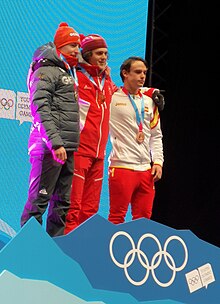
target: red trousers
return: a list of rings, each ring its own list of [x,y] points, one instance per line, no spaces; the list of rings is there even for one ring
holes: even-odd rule
[[[66,218],[66,226],[64,232],[66,234],[73,230],[80,224],[96,213],[98,212],[103,178],[104,160],[82,156],[76,154],[74,157],[74,173],[72,183],[70,208],[69,209]]]
[[[119,168],[109,168],[109,187],[110,209],[108,219],[111,222],[116,224],[123,223],[125,219],[129,204],[131,204],[131,208],[132,220],[142,218],[146,218],[150,219],[152,214],[153,202],[155,195],[155,190],[153,178],[151,174],[151,170],[143,171],[136,171],[127,169]]]

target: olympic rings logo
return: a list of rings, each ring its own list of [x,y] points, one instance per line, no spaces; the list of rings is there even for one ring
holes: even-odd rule
[[[166,240],[163,249],[157,237],[150,233],[142,235],[137,244],[137,248],[136,249],[135,244],[131,236],[127,232],[121,231],[117,231],[112,237],[110,241],[109,248],[111,258],[115,265],[123,269],[126,277],[130,283],[134,285],[139,286],[143,285],[147,280],[149,276],[150,271],[154,280],[159,286],[163,287],[167,287],[171,285],[175,279],[176,273],[184,269],[187,263],[188,259],[188,251],[185,243],[180,237],[176,236],[171,236]],[[131,242],[132,249],[128,251],[124,258],[124,262],[123,264],[117,261],[114,255],[113,250],[113,244],[115,240],[119,236],[125,236]],[[168,251],[167,251],[169,243],[174,240],[178,241],[182,245],[184,250],[185,256],[183,263],[177,268],[174,259]],[[131,266],[134,261],[136,254],[141,265],[146,269],[146,273],[143,279],[139,281],[134,281],[130,276],[127,269]],[[165,283],[159,281],[155,274],[155,269],[159,267],[163,256],[166,264],[173,272],[173,273],[169,281]],[[141,249],[141,245],[142,241],[147,238],[150,238],[154,240],[158,247],[158,252],[156,252],[152,258],[151,263],[147,256]]]
[[[192,286],[196,285],[199,281],[199,279],[200,279],[198,275],[195,275],[197,276],[190,278],[192,279],[189,279],[188,283],[192,285]]]
[[[14,103],[15,102],[11,99],[9,99],[7,100],[6,98],[2,98],[1,100],[0,98],[0,109],[1,109],[5,108],[3,109],[8,110],[12,107],[13,107]]]

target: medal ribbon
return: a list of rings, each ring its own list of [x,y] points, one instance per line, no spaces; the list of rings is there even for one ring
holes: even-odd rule
[[[100,84],[100,81],[98,86],[97,84],[91,75],[81,66],[80,67],[80,68],[83,73],[84,74],[85,74],[90,81],[102,92],[104,86],[105,80],[105,74],[103,77]]]
[[[60,57],[65,63],[67,67],[70,74],[74,80],[74,88],[77,92],[78,90],[78,79],[75,66],[74,66],[71,68],[70,66],[63,55],[60,52]]]
[[[122,89],[124,93],[128,96],[135,111],[136,115],[136,119],[139,129],[140,132],[142,132],[143,130],[144,112],[144,102],[143,95],[139,92],[140,99],[141,103],[141,113],[139,113],[137,106],[133,98],[124,87]]]

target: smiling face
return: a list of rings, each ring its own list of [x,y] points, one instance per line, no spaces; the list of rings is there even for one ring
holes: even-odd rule
[[[79,44],[75,43],[71,43],[63,46],[59,49],[62,53],[75,57],[78,55],[79,51]]]
[[[95,65],[99,67],[99,68],[103,70],[106,67],[107,63],[108,56],[108,52],[107,48],[98,48],[91,51],[92,53],[90,57],[89,58],[89,62],[91,65]]]
[[[130,94],[137,94],[139,89],[144,85],[146,78],[147,68],[143,61],[137,60],[132,62],[130,67],[129,71],[125,70],[122,70],[122,72],[124,80],[124,86]]]

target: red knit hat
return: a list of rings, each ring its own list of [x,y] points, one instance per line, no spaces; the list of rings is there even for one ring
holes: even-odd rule
[[[86,53],[85,52],[93,50],[99,48],[107,48],[107,44],[104,38],[99,35],[95,34],[91,34],[87,36],[80,34],[81,42],[82,54]]]
[[[80,44],[80,37],[78,33],[71,27],[69,27],[67,23],[63,22],[61,23],[60,23],[58,28],[55,34],[54,39],[54,43],[57,49],[58,49],[65,45],[73,43],[77,43]]]

